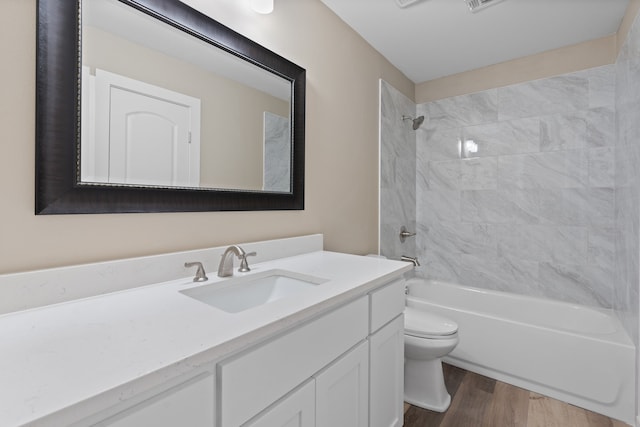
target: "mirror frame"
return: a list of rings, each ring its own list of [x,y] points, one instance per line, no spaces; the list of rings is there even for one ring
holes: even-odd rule
[[[286,193],[215,189],[142,187],[113,184],[104,185],[79,182],[81,54],[81,0],[38,0],[37,12],[36,85],[36,139],[35,214],[133,213],[156,212],[246,211],[257,210],[304,210],[305,107],[306,70],[177,0],[117,0],[227,52],[290,81],[292,89],[291,112],[292,163],[291,172],[291,191]]]

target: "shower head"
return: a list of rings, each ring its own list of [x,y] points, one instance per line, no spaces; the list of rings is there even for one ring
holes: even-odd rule
[[[403,115],[402,117],[403,121],[407,120],[411,120],[413,123],[413,130],[417,130],[421,125],[424,121],[424,116],[419,116],[415,118],[408,116]]]

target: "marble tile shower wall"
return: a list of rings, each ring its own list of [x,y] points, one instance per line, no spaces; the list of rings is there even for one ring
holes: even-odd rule
[[[640,53],[640,22],[637,17],[618,57],[616,64],[616,109],[617,143],[615,147],[616,177],[615,181],[616,191],[616,224],[617,228],[616,249],[616,273],[617,285],[614,292],[614,307],[636,345],[639,343],[638,328],[640,269],[639,261],[640,257],[640,126],[638,119],[640,115]]]
[[[417,134],[416,198],[417,250],[422,266],[416,274],[429,278],[442,279],[466,285],[543,297],[595,306],[613,307],[615,235],[615,66],[611,65],[417,105],[417,114],[428,118]],[[460,159],[459,140],[470,140],[477,144],[477,151],[466,158]]]
[[[290,182],[291,146],[289,119],[266,111],[264,113],[264,144],[263,167],[263,189],[269,191],[281,191],[286,192],[290,191]]]
[[[416,250],[415,238],[410,238],[401,243],[399,237],[400,227],[404,225],[410,230],[415,230],[416,216],[416,195],[415,191],[416,173],[416,133],[412,129],[411,122],[402,120],[403,115],[415,116],[416,104],[386,82],[381,80],[380,87],[380,148],[381,152],[380,177],[380,253],[388,258],[399,259],[401,255],[415,256]]]

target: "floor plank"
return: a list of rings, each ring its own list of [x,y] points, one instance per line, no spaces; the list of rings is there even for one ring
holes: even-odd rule
[[[450,394],[454,396],[463,380],[467,372],[466,370],[453,366],[454,365],[443,364],[443,374],[445,378],[445,384]]]
[[[491,403],[496,383],[495,380],[482,376],[472,372],[467,372],[455,395],[456,399],[453,400],[450,407],[451,411],[446,412],[440,427],[468,427],[474,425],[479,425]]]
[[[588,411],[584,410],[587,416],[588,423],[588,427],[629,427],[628,425],[619,421],[611,419],[603,415]]]
[[[584,410],[544,396],[532,392],[529,399],[528,422],[528,427],[588,427],[586,412]]]
[[[451,407],[443,414],[405,404],[405,427],[628,427],[626,424],[548,397],[445,364],[443,368],[447,388],[452,397]]]
[[[491,405],[483,420],[482,427],[510,426],[515,427],[527,427],[528,418],[529,396],[529,391],[501,382],[496,382],[495,389]]]

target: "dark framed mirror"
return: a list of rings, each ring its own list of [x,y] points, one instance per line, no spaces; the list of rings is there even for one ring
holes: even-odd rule
[[[36,214],[220,211],[304,209],[305,70],[177,0],[39,0],[37,22],[36,123]],[[140,87],[179,97],[167,102],[184,109],[182,98],[196,101],[184,116],[196,121],[183,133],[172,121],[167,128],[168,142],[157,132],[167,120],[152,122],[163,114],[147,113],[136,116],[118,106],[140,111],[132,94],[155,100],[161,97],[154,92],[145,93]],[[176,169],[177,159],[187,159],[180,172],[162,170],[159,178],[139,177],[152,164],[169,164]],[[115,118],[124,117],[123,123],[153,123],[148,127],[114,128]],[[140,151],[138,140],[155,144],[147,151]],[[187,144],[186,156],[178,155],[177,142]],[[106,90],[121,91],[130,82],[136,86],[124,95]],[[165,59],[157,65],[146,59],[152,56]],[[165,76],[154,74],[156,69],[172,70]],[[103,139],[121,134],[124,142]],[[124,25],[131,17],[132,23],[128,30]],[[133,59],[123,56],[129,49]],[[125,100],[116,106],[118,96]],[[105,85],[104,75],[112,79]],[[183,52],[195,52],[189,58]]]

